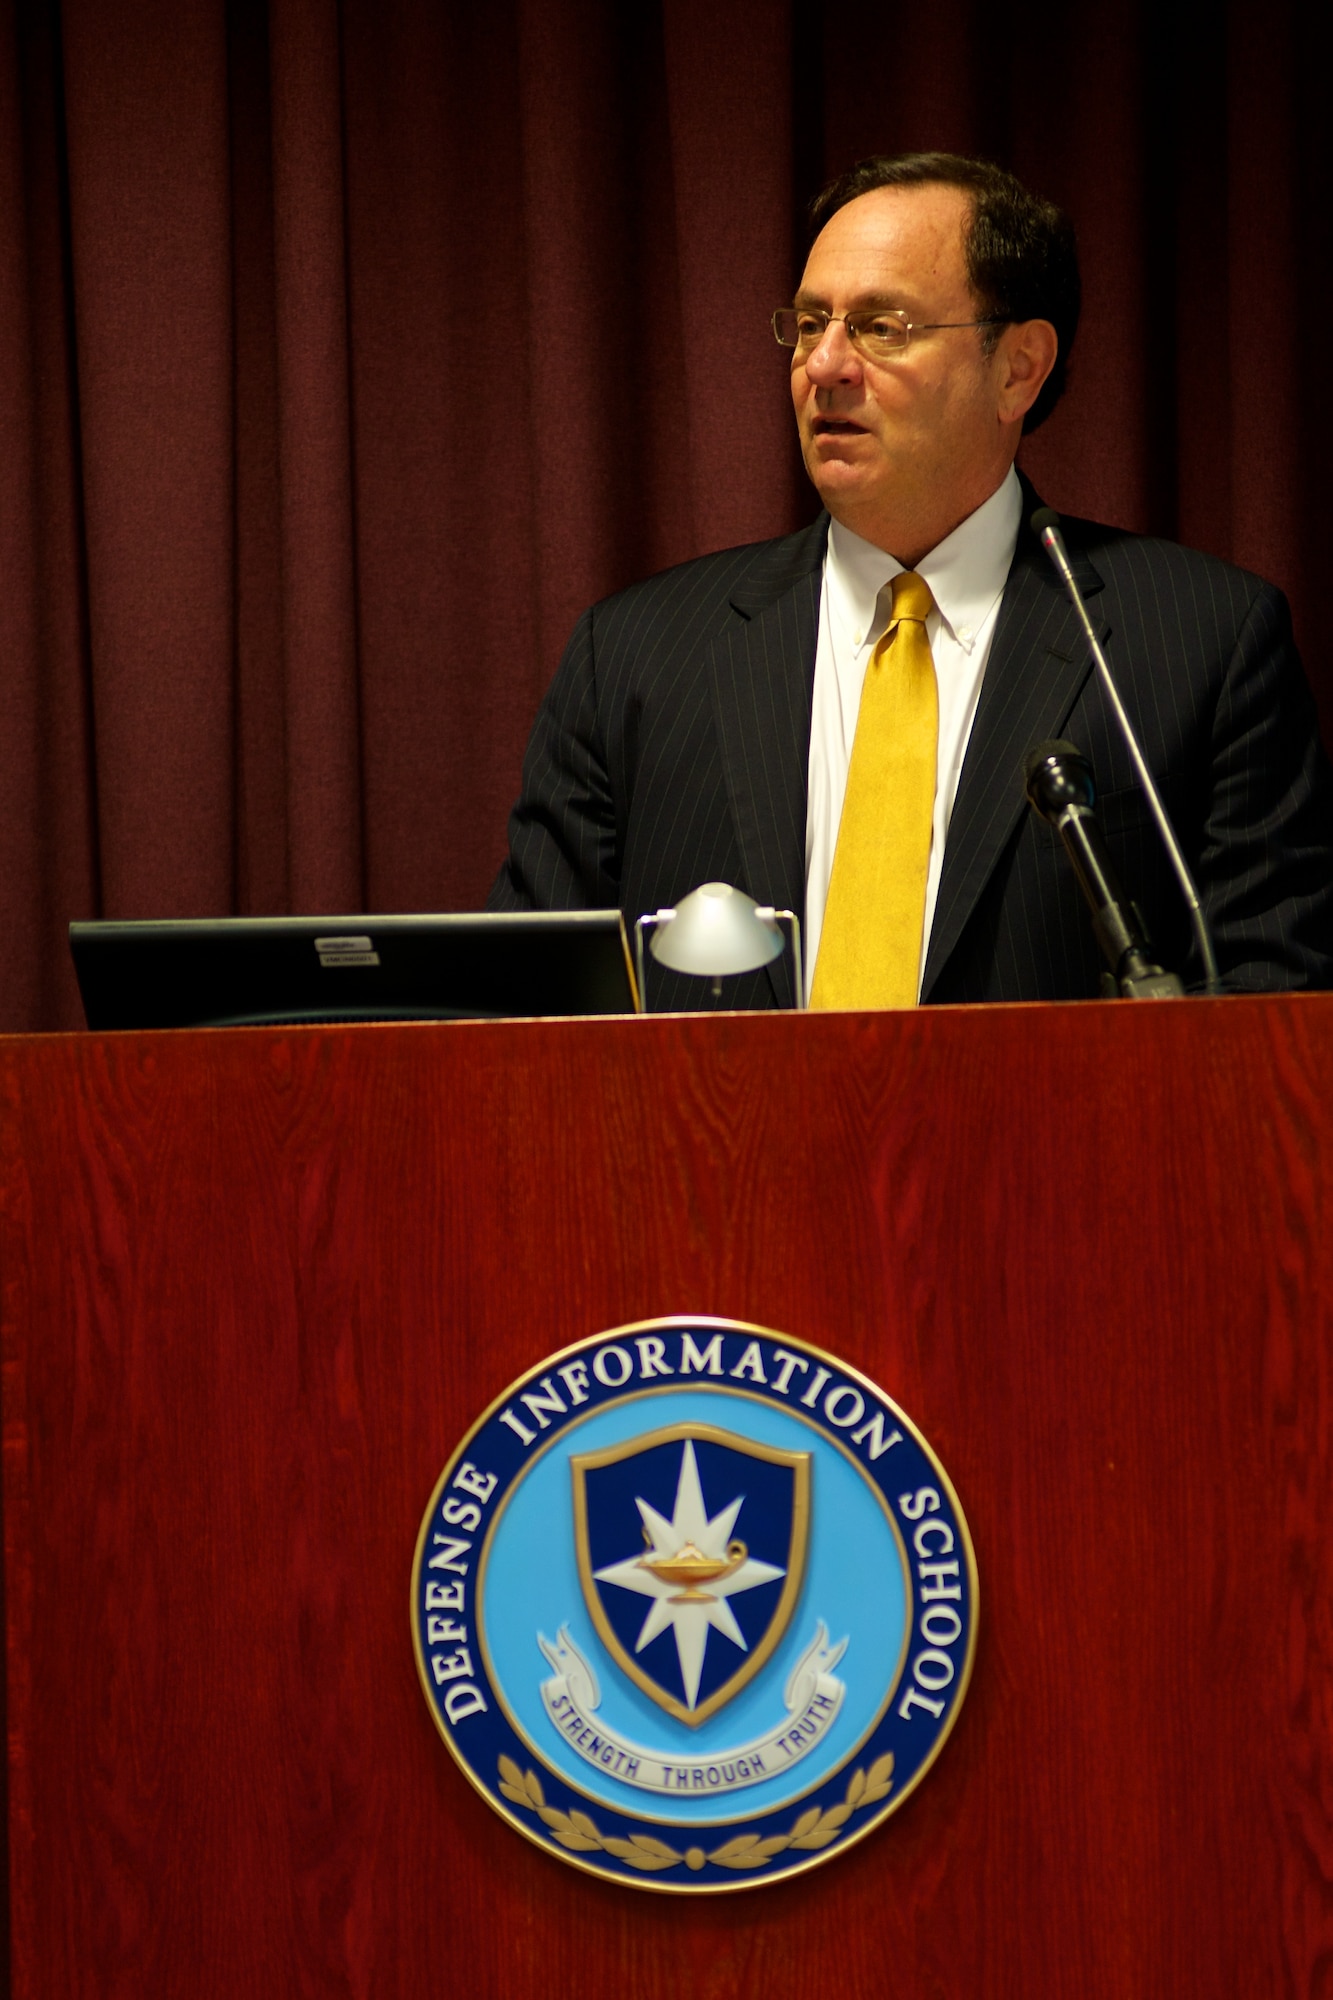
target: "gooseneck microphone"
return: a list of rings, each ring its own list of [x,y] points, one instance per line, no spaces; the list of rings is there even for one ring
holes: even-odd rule
[[[1026,794],[1035,811],[1058,830],[1092,914],[1094,931],[1110,969],[1109,997],[1140,998],[1181,997],[1184,989],[1179,979],[1151,961],[1142,917],[1123,889],[1102,834],[1095,810],[1096,786],[1091,764],[1071,742],[1055,740],[1041,744],[1028,754],[1025,764]]]
[[[1205,992],[1219,994],[1222,989],[1212,937],[1199,894],[1117,688],[1072,571],[1060,528],[1058,513],[1046,507],[1033,511],[1029,525],[1051,560],[1078,615],[1107,698],[1120,729],[1187,906],[1204,969]]]

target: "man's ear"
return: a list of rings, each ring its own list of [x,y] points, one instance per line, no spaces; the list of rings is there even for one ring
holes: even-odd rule
[[[1002,423],[1020,423],[1035,402],[1056,361],[1058,340],[1054,326],[1045,320],[1036,319],[1017,323],[1003,330],[996,356],[999,367],[999,416]]]

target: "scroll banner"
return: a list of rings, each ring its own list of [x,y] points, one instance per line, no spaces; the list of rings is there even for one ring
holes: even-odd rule
[[[698,1762],[667,1756],[627,1739],[593,1720],[601,1699],[595,1672],[573,1642],[566,1627],[561,1627],[554,1643],[539,1635],[539,1645],[556,1673],[540,1685],[546,1713],[570,1745],[584,1759],[627,1784],[657,1793],[706,1792],[717,1794],[743,1790],[797,1763],[821,1742],[838,1716],[846,1686],[832,1671],[846,1650],[846,1638],[831,1648],[827,1628],[821,1620],[812,1641],[789,1675],[784,1691],[785,1717],[767,1733]]]

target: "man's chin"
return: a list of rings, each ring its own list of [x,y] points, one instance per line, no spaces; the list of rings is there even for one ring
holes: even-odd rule
[[[862,463],[850,452],[808,451],[805,456],[807,473],[820,496],[830,508],[834,501],[846,502],[855,501],[860,495],[869,498],[874,482],[871,468]]]

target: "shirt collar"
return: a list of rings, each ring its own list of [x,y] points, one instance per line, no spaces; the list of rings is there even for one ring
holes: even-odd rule
[[[916,565],[917,572],[929,585],[942,620],[957,643],[970,652],[977,633],[1002,593],[1013,558],[1022,517],[1022,488],[1013,466],[995,492]],[[825,580],[830,616],[844,641],[858,647],[876,625],[878,595],[904,565],[835,520],[830,524]]]

